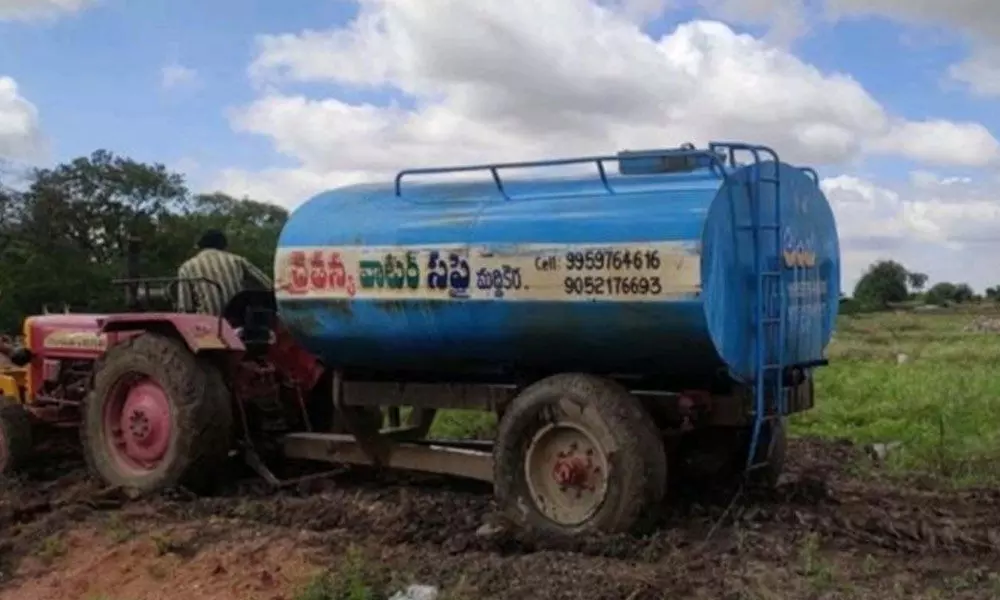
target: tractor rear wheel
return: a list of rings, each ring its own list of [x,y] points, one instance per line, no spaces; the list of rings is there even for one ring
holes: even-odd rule
[[[143,333],[111,347],[95,368],[94,385],[88,398],[82,432],[83,448],[91,469],[108,484],[144,493],[180,486],[199,492],[209,488],[224,465],[232,446],[233,418],[230,394],[217,367],[193,354],[181,341],[155,333]]]
[[[508,518],[518,526],[559,535],[572,535],[594,531],[621,532],[631,529],[647,508],[662,501],[666,491],[667,461],[663,443],[650,417],[637,398],[613,381],[585,374],[561,374],[544,379],[530,386],[511,402],[501,421],[494,451],[494,483],[497,502]]]
[[[0,475],[11,475],[25,465],[33,449],[32,424],[28,413],[23,406],[12,399],[7,397],[0,397]]]

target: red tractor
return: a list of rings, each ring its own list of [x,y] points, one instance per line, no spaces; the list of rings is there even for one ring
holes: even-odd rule
[[[8,351],[13,365],[0,370],[0,473],[10,473],[29,461],[36,439],[55,428],[79,428],[83,453],[92,471],[110,485],[144,492],[179,486],[201,491],[211,486],[234,451],[242,451],[249,464],[272,483],[279,483],[271,470],[284,453],[283,439],[288,433],[334,432],[334,413],[343,416],[337,423],[358,436],[333,436],[324,443],[366,440],[379,432],[383,415],[376,407],[334,407],[332,377],[312,354],[299,347],[278,320],[271,290],[245,291],[230,302],[222,316],[155,311],[156,305],[169,303],[176,285],[218,285],[208,281],[129,278],[118,282],[126,287],[130,312],[115,314],[46,314],[25,318],[21,343]],[[374,462],[364,457],[338,459],[350,462]]]

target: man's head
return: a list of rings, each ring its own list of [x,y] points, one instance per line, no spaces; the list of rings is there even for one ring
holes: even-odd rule
[[[227,247],[227,239],[224,233],[217,229],[209,229],[203,233],[197,244],[198,249],[206,249],[225,250]]]

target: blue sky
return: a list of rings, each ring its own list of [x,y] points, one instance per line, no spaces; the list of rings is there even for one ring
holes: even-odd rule
[[[366,9],[346,0],[211,0],[61,0],[78,8],[35,19],[10,19],[10,6],[43,6],[55,0],[9,0],[0,6],[0,76],[16,82],[18,97],[37,111],[36,127],[51,152],[29,159],[46,165],[104,148],[142,160],[162,162],[186,172],[194,189],[221,189],[293,206],[320,189],[418,164],[565,155],[592,148],[603,151],[679,138],[754,136],[820,168],[845,239],[847,284],[891,236],[890,252],[923,263],[934,278],[970,256],[961,236],[989,237],[983,223],[1000,223],[1000,209],[991,209],[989,189],[998,179],[1000,116],[997,97],[977,92],[948,74],[955,65],[987,55],[1000,44],[985,23],[1000,14],[967,15],[974,3],[956,0],[938,15],[916,14],[905,0],[762,0],[752,15],[736,0],[678,0],[631,35],[621,16],[578,18],[589,6],[584,0],[554,0],[543,9],[529,1],[367,0]],[[548,69],[534,85],[558,88],[566,107],[533,107],[539,89],[528,86],[535,69]],[[476,47],[478,70],[462,63],[461,35],[482,25],[482,48]],[[792,9],[808,17],[794,36],[776,37],[777,22]],[[613,106],[619,87],[633,96],[648,92],[649,111]],[[741,117],[739,103],[759,96],[772,103]],[[522,72],[502,67],[527,47],[541,48],[542,55],[521,55]],[[971,266],[962,276],[984,286],[994,275]],[[385,30],[352,23],[359,14],[372,16]],[[600,0],[604,5],[660,3],[664,0]],[[182,75],[173,86],[164,86],[164,68]],[[286,35],[266,48],[258,40],[267,35]],[[0,154],[4,146],[3,103],[0,95]],[[266,65],[254,80],[249,73],[255,60]],[[607,107],[593,97],[607,84]],[[841,18],[830,18],[823,7],[840,9]],[[722,30],[695,20],[721,21]],[[662,70],[646,64],[663,58]]]
[[[213,0],[207,3],[188,0],[106,0],[93,8],[52,20],[0,22],[0,73],[12,76],[39,110],[53,146],[52,160],[61,161],[102,147],[144,160],[174,162],[191,159],[208,169],[234,164],[256,169],[283,161],[264,139],[233,134],[225,117],[227,108],[250,101],[255,94],[245,71],[254,54],[255,35],[296,31],[320,23],[345,22],[357,9],[348,3],[313,0],[296,0],[294,11],[272,0]],[[175,62],[198,72],[195,82],[165,91],[161,85],[161,69]]]

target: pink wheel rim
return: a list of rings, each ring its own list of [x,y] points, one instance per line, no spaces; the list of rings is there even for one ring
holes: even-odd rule
[[[122,381],[117,385],[105,406],[104,415],[104,425],[112,456],[121,468],[131,471],[146,472],[155,470],[164,457],[170,444],[171,428],[170,404],[165,392],[159,384],[147,377],[137,377]]]

